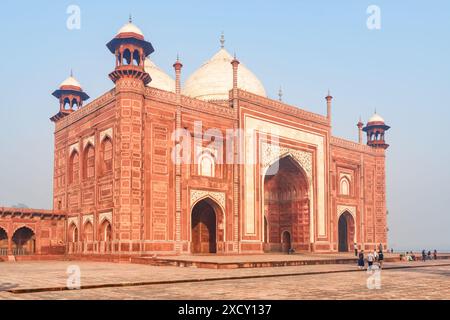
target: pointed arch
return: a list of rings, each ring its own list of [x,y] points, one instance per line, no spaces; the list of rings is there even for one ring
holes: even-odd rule
[[[77,225],[73,222],[71,222],[68,229],[69,229],[68,237],[69,242],[70,242],[74,243],[79,242],[79,231]]]
[[[12,237],[13,247],[14,245],[13,252],[14,255],[22,255],[33,254],[35,253],[36,241],[35,233],[33,229],[27,226],[23,226],[16,228]]]
[[[8,253],[8,235],[6,229],[0,226],[0,256],[3,255],[7,255]]]
[[[83,178],[86,179],[91,179],[95,177],[95,149],[93,145],[89,142],[86,146],[83,153]]]
[[[340,195],[349,196],[351,193],[351,185],[350,181],[347,176],[343,176],[340,180],[339,187],[339,193]]]
[[[101,156],[101,174],[104,175],[109,173],[112,172],[113,168],[113,145],[111,137],[107,135],[105,135],[101,143],[100,158]]]
[[[74,149],[70,155],[69,160],[69,179],[68,179],[70,184],[75,184],[79,182],[79,170],[80,164],[79,155],[78,151]]]
[[[198,161],[198,174],[201,176],[210,177],[214,178],[215,176],[215,170],[216,164],[215,166],[216,161],[214,155],[209,152],[204,152],[199,156]]]
[[[265,251],[286,251],[291,248],[301,251],[308,251],[310,248],[310,217],[311,213],[310,202],[310,181],[306,172],[301,165],[292,154],[287,153],[271,163],[265,172],[263,182],[264,200],[262,214],[262,221],[267,218],[267,231],[261,229],[261,234],[265,234],[266,240]],[[261,224],[263,229],[265,224]]]
[[[224,248],[226,231],[225,228],[226,223],[225,218],[225,214],[218,202],[217,202],[211,197],[207,196],[196,201],[193,205],[191,211],[191,253],[212,253],[223,252]]]
[[[92,222],[89,220],[87,221],[86,221],[83,227],[83,240],[86,242],[92,242],[94,239],[94,230]]]

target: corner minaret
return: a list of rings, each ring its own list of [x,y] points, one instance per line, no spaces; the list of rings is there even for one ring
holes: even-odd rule
[[[377,148],[387,149],[390,145],[385,143],[385,132],[391,128],[386,125],[384,119],[375,112],[375,113],[369,120],[367,124],[362,130],[367,133],[367,145],[372,147]]]
[[[331,117],[332,107],[332,103],[333,97],[331,95],[329,90],[328,89],[328,93],[326,97],[325,98],[327,102],[327,119],[328,117],[330,124],[331,122]]]
[[[131,16],[130,21],[120,29],[116,36],[107,45],[108,49],[116,56],[116,66],[114,71],[109,76],[111,80],[115,83],[122,78],[132,78],[142,80],[145,85],[149,84],[151,82],[151,78],[149,74],[145,72],[144,64],[145,58],[155,51],[150,42],[146,41],[142,32],[139,28],[132,23]]]
[[[358,142],[359,144],[363,144],[363,130],[362,132],[364,125],[364,124],[361,119],[362,118],[360,118],[357,124],[358,130]]]
[[[60,84],[59,89],[53,92],[52,95],[58,99],[60,103],[60,109],[58,113],[51,118],[51,121],[56,122],[64,117],[69,114],[83,106],[83,102],[89,99],[89,96],[83,91],[81,86],[79,82],[74,78],[72,72],[71,73],[70,77]]]

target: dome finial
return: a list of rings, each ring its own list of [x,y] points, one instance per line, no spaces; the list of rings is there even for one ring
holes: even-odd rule
[[[132,15],[130,12],[129,17],[129,23],[132,23],[133,22]]]
[[[70,72],[70,77],[73,77],[73,70],[71,67]]]
[[[282,88],[281,86],[280,86],[278,94],[279,98],[279,101],[282,102],[283,93]]]
[[[224,49],[225,42],[225,38],[223,30],[221,36],[220,41],[221,45],[221,49]]]

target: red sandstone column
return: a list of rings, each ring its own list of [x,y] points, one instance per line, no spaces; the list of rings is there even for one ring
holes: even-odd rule
[[[239,176],[240,168],[240,152],[240,137],[234,140],[237,141],[234,148],[233,180],[233,220],[234,227],[233,234],[233,252],[240,252],[239,241],[239,188],[240,174]],[[232,101],[232,105],[235,119],[238,119],[239,114],[238,95],[238,67],[240,63],[235,56],[232,62],[231,62],[233,70],[233,80]],[[239,124],[237,120],[234,126],[235,130],[239,128]]]
[[[238,67],[240,63],[235,56],[231,63],[233,67],[233,93],[232,91],[233,99],[233,107],[236,108],[237,100],[238,81]]]
[[[358,140],[359,144],[363,144],[363,133],[362,129],[364,125],[361,120],[362,119],[360,119],[357,125],[358,129]]]
[[[328,94],[325,99],[326,99],[327,103],[327,117],[329,121],[330,125],[331,125],[332,116],[331,111],[332,105],[332,101],[333,97],[329,94],[331,93],[329,91]]]
[[[181,177],[182,179],[181,165],[177,158],[175,177],[176,181],[175,190],[176,194],[175,201],[176,214],[175,221],[175,250],[177,254],[180,254],[182,250],[181,241]],[[179,57],[177,57],[177,61],[173,66],[175,70],[176,76],[176,97],[177,101],[176,122],[176,130],[181,129],[181,70],[183,66],[179,60]]]

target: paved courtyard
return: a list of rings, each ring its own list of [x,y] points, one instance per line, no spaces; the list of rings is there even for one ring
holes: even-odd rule
[[[38,262],[0,263],[0,299],[179,299],[450,299],[450,260],[433,262],[386,263],[381,275],[380,289],[367,289],[368,274],[363,271],[358,271],[354,265],[322,265],[270,268],[221,270],[169,267],[159,267],[142,265],[93,262],[66,262],[62,261]],[[90,289],[58,291],[66,286],[68,276],[67,269],[70,265],[79,267],[81,272],[81,286],[93,286],[98,288]],[[36,290],[39,292],[13,293],[6,290],[23,290]]]

